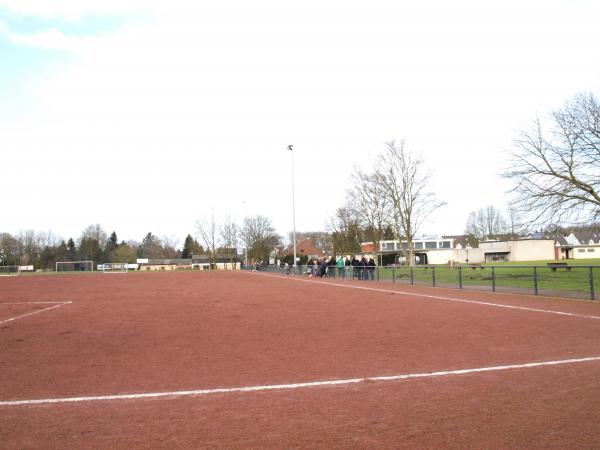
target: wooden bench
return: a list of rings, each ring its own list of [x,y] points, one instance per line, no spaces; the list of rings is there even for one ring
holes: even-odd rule
[[[566,263],[560,262],[556,262],[558,263],[547,263],[547,265],[554,273],[557,269],[561,268],[565,268],[568,271],[572,270],[571,269],[571,267]]]
[[[478,268],[482,269],[483,271],[484,267],[479,263],[473,263],[468,266],[470,267],[474,270]]]

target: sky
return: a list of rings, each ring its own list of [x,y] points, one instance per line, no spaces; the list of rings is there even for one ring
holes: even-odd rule
[[[214,217],[218,224],[227,215],[238,222],[257,213],[270,218],[278,232],[286,236],[292,229],[292,155],[286,147],[293,144],[296,231],[322,231],[353,185],[353,167],[368,171],[387,141],[403,141],[432,170],[428,188],[447,204],[430,217],[419,232],[437,235],[463,233],[469,212],[490,205],[506,210],[510,185],[501,175],[518,130],[529,127],[534,119],[558,108],[579,91],[598,93],[600,74],[599,0],[422,1],[374,0],[368,3],[346,0],[290,2],[225,0],[220,2],[129,0],[0,0],[0,179],[4,189],[0,210],[0,231],[15,233],[25,229],[50,230],[64,238],[78,237],[87,225],[98,223],[121,239],[141,240],[147,232],[182,242],[188,233],[195,234],[197,221]]]

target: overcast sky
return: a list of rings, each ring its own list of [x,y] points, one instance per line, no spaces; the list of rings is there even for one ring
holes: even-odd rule
[[[259,0],[206,2],[133,0],[0,0],[0,176],[1,184],[0,231],[15,233],[22,229],[51,230],[65,238],[78,237],[87,224],[98,223],[121,239],[141,240],[147,232],[180,240],[195,230],[195,221],[213,214],[218,221],[228,211],[235,220],[258,213],[270,218],[281,235],[292,230],[291,160],[287,145],[294,144],[297,231],[321,230],[344,199],[354,165],[367,169],[388,140],[403,140],[435,172],[429,187],[448,203],[420,231],[433,234],[462,234],[469,212],[491,204],[505,210],[507,182],[499,177],[516,131],[583,90],[598,93],[600,77],[600,2],[583,0],[482,2],[478,1],[318,1],[288,2]]]

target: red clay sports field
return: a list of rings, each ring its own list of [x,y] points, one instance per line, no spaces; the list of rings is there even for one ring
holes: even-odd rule
[[[237,271],[215,272],[0,277],[0,447],[4,449],[45,448],[387,448],[600,448],[600,303],[363,282],[300,278]]]

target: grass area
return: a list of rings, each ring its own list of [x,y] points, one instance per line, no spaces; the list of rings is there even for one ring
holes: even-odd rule
[[[553,261],[511,262],[487,264],[475,267],[464,266],[460,267],[438,266],[417,266],[412,269],[412,275],[410,267],[380,268],[379,273],[380,279],[406,283],[413,283],[434,285],[434,276],[436,285],[454,286],[459,287],[462,282],[462,287],[479,286],[494,288],[500,291],[503,287],[518,288],[534,293],[536,282],[538,291],[559,291],[579,293],[581,297],[589,298],[590,288],[590,269],[596,298],[600,298],[600,258],[591,260],[568,260],[569,270],[560,267],[554,271],[547,266],[547,262],[557,262]],[[589,266],[596,266],[591,269]]]

